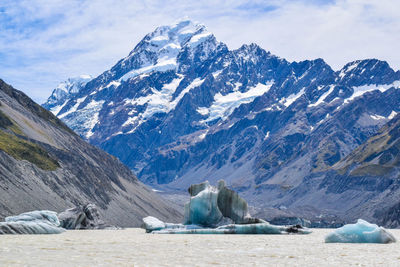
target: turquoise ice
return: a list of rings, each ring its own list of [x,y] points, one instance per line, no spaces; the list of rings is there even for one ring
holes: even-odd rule
[[[385,229],[375,224],[371,224],[364,220],[359,219],[356,224],[348,224],[342,227],[337,229],[333,232],[327,235],[325,239],[325,243],[385,243],[383,244],[389,243],[396,242],[395,237]]]
[[[289,234],[293,233],[300,234],[307,234],[312,232],[304,228],[299,225],[283,226],[272,225],[265,221],[251,216],[248,210],[247,202],[234,191],[226,187],[225,182],[220,180],[217,187],[211,186],[208,181],[198,184],[191,185],[188,190],[191,197],[189,202],[185,204],[184,224],[177,224],[165,223],[153,217],[147,217],[143,219],[143,225],[147,233],[164,234]],[[222,223],[230,223],[221,226]]]

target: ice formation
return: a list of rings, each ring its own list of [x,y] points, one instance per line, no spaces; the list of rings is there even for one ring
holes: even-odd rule
[[[193,224],[208,227],[216,227],[224,217],[231,219],[234,223],[241,224],[257,223],[262,221],[251,217],[248,211],[247,202],[235,192],[227,188],[224,181],[220,180],[217,188],[210,185],[208,181],[206,181],[200,184],[191,185],[189,191],[191,198],[189,202],[185,205],[185,215],[184,224],[186,225]]]
[[[208,183],[209,182],[198,185],[192,185],[189,189],[191,196],[190,202],[185,205],[185,215],[184,224],[192,224],[204,226],[209,227],[217,225],[223,216],[221,212],[218,207],[218,190],[214,187],[210,186]]]
[[[56,212],[44,210],[45,211],[33,211],[20,214],[20,215],[8,217],[5,218],[5,222],[0,222],[0,234],[57,234],[61,233],[65,231],[63,228],[59,227],[60,225]]]
[[[298,225],[292,226],[282,226],[272,225],[267,222],[262,223],[248,224],[231,224],[225,225],[215,228],[203,228],[199,226],[195,225],[180,225],[176,224],[175,227],[167,227],[163,229],[155,231],[152,231],[152,233],[157,234],[288,234],[292,233],[303,234],[307,234],[312,233],[308,230]]]
[[[375,224],[371,224],[366,221],[359,219],[356,224],[347,224],[331,233],[326,236],[325,241],[327,243],[385,243],[383,244],[389,243],[396,242],[395,237],[385,229]]]
[[[199,184],[191,185],[188,191],[191,196],[190,200],[185,206],[185,211],[184,224],[177,224],[165,223],[153,217],[147,217],[143,219],[144,223],[143,226],[148,233],[167,234],[287,234],[292,233],[307,234],[311,232],[299,225],[291,226],[282,226],[272,225],[263,220],[252,217],[249,214],[247,202],[234,191],[227,188],[224,181],[220,180],[217,187],[211,186],[208,181]],[[220,225],[227,221],[233,222],[233,224]]]
[[[146,232],[150,232],[163,229],[166,227],[165,223],[154,217],[150,216],[143,218],[144,225],[143,226],[146,230]]]
[[[87,204],[82,206],[77,206],[58,214],[58,219],[59,217],[61,227],[67,229],[116,229],[116,227],[108,225],[100,218],[100,214],[95,204]]]

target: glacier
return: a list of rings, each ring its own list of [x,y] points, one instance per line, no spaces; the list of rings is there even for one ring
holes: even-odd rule
[[[0,234],[57,234],[61,233],[65,231],[65,229],[61,228],[59,220],[56,212],[45,210],[40,211],[33,211],[20,214],[21,215],[6,217],[4,222],[0,222]]]
[[[380,243],[385,244],[389,243],[396,242],[395,237],[385,229],[375,224],[371,224],[364,220],[358,219],[357,223],[344,225],[343,227],[337,229],[333,232],[327,235],[325,239],[325,243]]]

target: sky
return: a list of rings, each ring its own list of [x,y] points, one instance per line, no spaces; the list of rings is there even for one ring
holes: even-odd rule
[[[126,56],[143,37],[158,26],[171,24],[186,16],[205,25],[215,35],[218,40],[227,44],[230,49],[235,49],[244,44],[256,43],[271,53],[291,61],[322,58],[336,71],[348,62],[359,59],[374,58],[385,60],[396,70],[400,70],[400,54],[398,50],[400,42],[400,1],[396,0],[279,0],[252,1],[238,0],[227,1],[207,0],[178,0],[172,1],[156,0],[0,0],[0,78],[18,89],[23,91],[39,103],[43,103],[59,82],[84,74],[96,76],[109,69],[120,59]]]

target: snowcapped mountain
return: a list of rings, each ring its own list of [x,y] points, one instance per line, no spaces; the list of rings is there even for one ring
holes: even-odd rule
[[[56,114],[62,109],[63,105],[82,89],[86,84],[86,83],[93,78],[89,75],[81,75],[78,77],[70,78],[65,81],[60,83],[53,91],[51,95],[47,100],[42,106],[50,111],[54,114]]]
[[[128,55],[109,70],[90,81],[59,108],[51,110],[69,126],[90,142],[116,156],[136,172],[141,180],[156,187],[173,191],[185,190],[191,184],[208,179],[212,183],[223,178],[256,206],[279,207],[283,205],[301,210],[301,193],[292,193],[310,183],[319,184],[320,180],[311,178],[315,174],[325,172],[374,134],[400,111],[400,71],[395,72],[386,62],[374,59],[360,60],[346,64],[341,70],[335,71],[321,59],[291,62],[273,55],[255,44],[245,45],[235,50],[230,50],[203,26],[186,19],[170,26],[162,26],[145,36]],[[310,198],[306,205],[321,213],[320,205],[326,198],[323,194],[315,195],[308,191]],[[345,205],[357,205],[356,196]],[[329,212],[338,212],[330,208]]]

